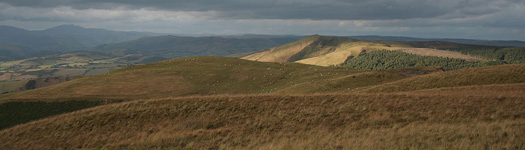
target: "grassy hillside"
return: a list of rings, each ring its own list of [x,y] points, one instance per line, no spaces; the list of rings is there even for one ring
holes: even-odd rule
[[[173,36],[162,36],[143,38],[131,41],[113,43],[100,46],[91,50],[65,53],[45,52],[41,51],[35,52],[29,52],[30,48],[13,45],[2,44],[0,38],[0,81],[3,86],[11,86],[9,87],[0,87],[0,93],[7,92],[16,91],[20,88],[18,84],[9,84],[6,82],[15,81],[26,81],[37,78],[53,77],[58,76],[89,76],[101,74],[126,66],[140,64],[152,63],[164,60],[170,57],[201,56],[210,56],[217,55],[222,56],[244,52],[251,52],[276,46],[302,38],[298,36],[270,36],[248,35],[245,36],[217,37],[195,37]],[[83,30],[83,29],[73,26],[64,26],[67,30],[57,28],[52,31],[60,32],[66,35],[68,30]]]
[[[452,149],[525,149],[524,137],[525,119],[525,97],[522,93],[525,89],[525,64],[504,65],[447,71],[437,68],[415,68],[384,71],[365,71],[339,67],[324,67],[293,63],[258,62],[226,57],[187,57],[150,64],[127,67],[97,76],[87,77],[38,89],[2,95],[0,103],[0,117],[8,118],[0,122],[0,149],[240,149],[429,149],[433,148]],[[132,100],[115,104],[106,104],[123,100]]]
[[[308,46],[313,42],[320,38],[320,36],[316,35],[312,35],[314,36],[309,36],[297,41],[293,42],[280,46],[272,48],[268,50],[263,51],[243,57],[243,59],[260,61],[267,62],[286,62],[295,54],[299,52]]]
[[[188,57],[164,61],[157,63],[127,67],[97,76],[83,78],[57,85],[28,91],[14,93],[6,95],[1,99],[31,99],[75,97],[88,97],[109,98],[126,99],[172,97],[178,96],[191,95],[236,94],[256,94],[282,92],[304,93],[328,91],[335,85],[334,90],[345,90],[363,86],[368,86],[381,83],[377,78],[388,76],[381,81],[392,81],[408,77],[394,72],[374,73],[370,75],[356,75],[362,71],[347,68],[323,67],[293,63],[273,63],[257,62],[225,57]],[[318,86],[304,87],[310,84],[316,84]]]
[[[277,91],[274,93],[330,93],[351,92],[358,91],[364,88],[372,86],[379,85],[406,78],[419,75],[426,74],[444,71],[440,68],[422,68],[416,68],[402,69],[386,71],[372,71],[354,74],[338,77],[330,78],[323,80],[313,80],[295,84]],[[328,73],[328,74],[320,72],[319,75],[326,75],[330,76],[332,74]]]
[[[67,75],[95,75],[108,72],[117,68],[134,64],[140,64],[151,63],[173,58],[192,56],[223,56],[245,52],[251,52],[280,45],[297,40],[302,37],[296,36],[254,36],[208,37],[166,36],[148,37],[130,41],[107,44],[96,47],[97,48],[88,47],[83,49],[93,48],[91,50],[68,52],[53,52],[34,50],[30,48],[17,45],[3,44],[1,35],[0,38],[0,81],[15,80],[25,80],[40,77]],[[62,26],[45,32],[47,33],[58,32],[62,34],[69,34],[77,32],[77,30],[84,32],[90,30],[100,31],[96,29],[87,29],[75,26]],[[8,76],[15,76],[17,77],[6,79],[2,75],[7,72],[11,72]],[[84,37],[72,37],[71,39],[80,38]],[[28,34],[33,31],[27,31]],[[106,39],[99,39],[103,41]]]
[[[503,100],[507,97],[523,97],[525,90],[525,83],[510,83],[508,84],[500,84],[478,85],[463,86],[455,87],[446,87],[430,89],[413,91],[399,92],[400,93],[406,93],[429,96],[430,95],[440,95],[457,96],[461,96],[466,95],[467,92],[469,95],[484,96],[497,96],[499,100]]]
[[[411,91],[429,89],[449,87],[454,87],[476,85],[504,84],[513,83],[521,83],[525,82],[525,64],[511,64],[507,65],[503,65],[484,67],[465,69],[443,72],[435,73],[426,75],[418,76],[376,86],[362,91],[367,92],[390,92]]]
[[[268,63],[249,61],[239,59],[222,57],[190,57],[165,61],[157,63],[124,68],[98,76],[87,77],[48,87],[33,90],[17,92],[2,95],[1,100],[16,100],[10,102],[27,102],[33,100],[49,102],[54,102],[58,100],[83,100],[98,101],[111,99],[116,100],[121,100],[174,97],[192,95],[241,94],[281,93],[286,94],[294,93],[298,94],[317,93],[350,92],[371,86],[394,81],[416,75],[431,73],[442,70],[435,68],[416,68],[392,71],[366,72],[345,68],[331,68],[292,63]],[[20,86],[30,89],[51,83],[58,82],[67,79],[50,77],[36,80]],[[16,111],[11,113],[29,113]],[[22,118],[18,122],[28,121]],[[20,103],[22,104],[33,105],[30,103]],[[56,107],[57,111],[62,108]]]
[[[497,100],[498,97],[469,95],[461,96],[431,96],[387,94],[379,95],[353,95],[316,95],[294,96],[281,95],[235,96],[224,96],[173,98],[154,100],[143,100],[117,104],[106,105],[40,120],[0,131],[0,146],[4,149],[215,149],[437,149],[525,149],[523,139],[525,124],[525,104],[522,97],[508,97],[503,100]]]
[[[190,57],[168,60],[156,63],[126,67],[96,76],[82,78],[54,86],[9,94],[0,99],[46,99],[80,97],[94,97],[102,99],[119,99],[160,98],[193,95],[240,94],[285,93],[294,93],[298,94],[307,93],[348,92],[359,90],[363,88],[390,82],[417,75],[443,71],[439,68],[416,68],[385,71],[365,71],[341,67],[324,67],[294,63],[279,63],[250,61],[235,58],[223,57],[201,56],[203,57]]]
[[[378,50],[394,50],[417,55],[445,57],[451,58],[464,59],[469,61],[482,59],[456,52],[435,49],[432,45],[424,45],[420,43],[401,42],[391,41],[375,41],[359,40],[342,37],[330,37],[315,35],[313,35],[295,42],[256,53],[243,57],[243,59],[270,62],[296,62],[315,65],[324,66],[339,65],[343,63],[349,58],[358,57],[360,53],[365,51],[368,52]],[[424,48],[416,48],[419,46],[429,46]],[[459,45],[460,44],[455,44],[452,46]]]
[[[343,63],[349,56],[356,56],[364,50],[387,49],[394,49],[402,46],[402,43],[385,41],[377,41],[373,42],[369,41],[363,41],[341,37],[330,37],[315,35],[313,35],[294,42],[257,53],[243,57],[243,59],[260,61],[271,62],[295,62],[323,66],[335,65]]]

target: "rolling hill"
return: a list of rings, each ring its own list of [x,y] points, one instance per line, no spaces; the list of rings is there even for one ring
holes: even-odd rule
[[[455,52],[436,49],[435,44],[428,44],[421,48],[420,46],[425,45],[420,42],[406,42],[384,41],[375,41],[359,40],[342,37],[330,37],[315,35],[313,35],[291,43],[256,53],[243,57],[243,59],[270,62],[296,62],[315,65],[324,66],[339,65],[345,63],[349,58],[357,57],[363,52],[368,52],[378,50],[388,50],[399,51],[412,54],[426,56],[433,56],[463,59],[471,61],[479,61],[484,59],[471,56]]]
[[[99,46],[95,48],[88,50],[69,52],[44,52],[46,51],[32,52],[27,48],[14,45],[0,45],[0,86],[1,84],[0,93],[18,91],[24,80],[26,82],[32,79],[61,76],[88,76],[102,74],[121,67],[140,64],[151,63],[171,58],[190,56],[209,56],[214,55],[223,56],[245,52],[250,53],[254,51],[273,47],[299,39],[299,36],[248,35],[235,35],[237,36],[213,37],[164,36],[148,37],[130,41],[113,43]],[[73,34],[77,30],[90,30],[74,26],[66,26],[49,29],[48,33],[56,32]]]
[[[0,122],[0,149],[227,149],[408,149],[412,148],[421,149],[439,148],[448,149],[524,149],[523,137],[525,125],[524,96],[525,87],[524,64],[514,64],[445,71],[439,68],[415,68],[380,71],[357,70],[344,67],[326,67],[286,62],[259,62],[226,57],[190,57],[167,60],[156,63],[126,67],[100,75],[82,78],[43,88],[7,94],[0,97],[0,109],[0,116],[7,116],[9,122]]]
[[[335,92],[351,91],[357,88],[393,81],[409,77],[416,73],[440,71],[432,68],[425,68],[399,71],[395,72],[367,72],[341,67],[323,67],[293,63],[254,62],[235,58],[221,57],[190,57],[168,60],[151,64],[131,66],[116,70],[96,76],[87,77],[48,87],[27,91],[17,92],[3,96],[1,99],[45,99],[68,98],[80,98],[85,97],[103,99],[123,99],[156,98],[195,95],[238,94],[290,93]]]

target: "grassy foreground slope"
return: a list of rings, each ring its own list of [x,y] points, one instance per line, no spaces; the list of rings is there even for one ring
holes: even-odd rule
[[[472,68],[451,71],[441,72],[408,78],[402,80],[375,86],[361,91],[365,92],[391,92],[412,91],[437,88],[482,85],[500,84],[521,83],[525,83],[525,64],[509,64],[507,65],[501,65],[484,67]]]
[[[5,149],[524,149],[525,121],[525,104],[524,97],[508,97],[498,101],[498,97],[469,95],[459,96],[429,96],[397,94],[367,95],[337,95],[323,95],[289,96],[285,95],[231,96],[220,96],[173,98],[153,100],[143,100],[100,106],[33,122],[0,131],[0,148]]]

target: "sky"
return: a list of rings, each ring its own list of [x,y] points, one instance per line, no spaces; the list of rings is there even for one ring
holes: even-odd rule
[[[212,34],[225,35],[250,33],[255,34],[290,35],[308,35],[315,34],[344,36],[365,35],[404,36],[426,38],[458,38],[500,40],[520,40],[525,41],[525,0],[184,0],[35,0],[0,0],[0,25],[8,25],[33,30],[38,30],[64,24],[73,24],[91,28],[101,28],[122,31],[141,31],[178,34]]]

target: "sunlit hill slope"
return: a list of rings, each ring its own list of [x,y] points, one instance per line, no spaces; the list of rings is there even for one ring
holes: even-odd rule
[[[378,50],[393,50],[413,54],[425,56],[433,56],[454,58],[470,60],[483,60],[483,59],[450,51],[440,50],[433,48],[434,44],[424,44],[416,42],[379,41],[359,40],[342,37],[335,37],[312,35],[295,42],[289,43],[282,46],[272,48],[243,57],[243,59],[270,62],[295,62],[323,66],[338,65],[342,64],[349,58],[358,56],[362,52]],[[446,44],[450,43],[442,42]]]

